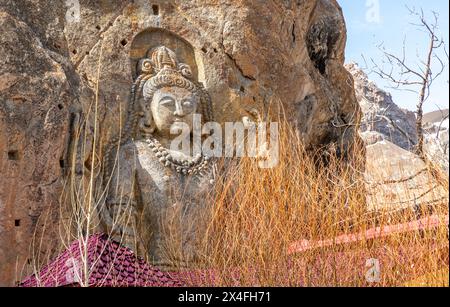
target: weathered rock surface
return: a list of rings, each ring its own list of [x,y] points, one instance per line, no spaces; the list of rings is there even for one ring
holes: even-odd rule
[[[335,0],[261,1],[240,0],[236,1],[146,1],[106,1],[76,0],[53,2],[41,0],[25,1],[0,0],[0,22],[2,29],[0,42],[0,285],[11,285],[20,274],[16,270],[29,260],[29,245],[34,232],[42,230],[44,212],[52,212],[46,225],[54,225],[58,217],[64,167],[76,167],[79,173],[85,162],[70,166],[67,159],[70,153],[74,122],[78,118],[87,119],[86,157],[90,155],[94,127],[92,103],[96,100],[95,89],[98,81],[97,143],[101,147],[120,131],[120,123],[124,123],[137,59],[153,44],[173,42],[173,37],[180,38],[193,48],[193,57],[183,60],[196,66],[196,78],[205,86],[212,100],[217,121],[239,121],[245,116],[251,117],[258,112],[264,119],[268,110],[285,110],[288,118],[297,126],[308,148],[335,144],[343,154],[353,144],[355,125],[360,120],[360,110],[354,94],[352,77],[343,66],[346,31],[341,9]],[[46,235],[42,241],[47,244],[55,240],[55,235]]]
[[[424,119],[425,141],[424,148],[428,158],[444,170],[449,175],[449,117],[448,119],[449,110],[448,110],[437,111],[425,114]]]
[[[76,95],[71,85],[76,75],[64,54],[63,25],[63,8],[45,1],[40,2],[0,1],[0,24],[2,31],[0,38],[0,285],[10,285],[17,281],[24,264],[31,264],[30,243],[35,233],[39,239],[47,228],[45,239],[41,242],[43,250],[52,249],[55,235],[46,225],[54,225],[58,219],[59,207],[59,197],[62,189],[61,180],[66,159],[70,113],[76,99]],[[41,255],[36,253],[35,260]]]
[[[220,122],[238,120],[244,116],[252,116],[249,112],[256,109],[263,117],[269,107],[277,108],[282,101],[284,107],[293,111],[287,113],[298,125],[308,145],[314,146],[337,142],[344,135],[344,144],[351,143],[353,128],[351,124],[359,120],[359,109],[354,96],[351,77],[343,67],[346,33],[342,13],[335,1],[293,1],[258,3],[247,1],[222,2],[218,1],[155,1],[153,8],[148,1],[135,1],[131,3],[117,1],[107,5],[92,1],[81,1],[81,18],[79,22],[67,23],[65,31],[72,60],[78,73],[88,80],[96,80],[99,54],[102,45],[103,60],[100,70],[101,81],[100,92],[100,116],[105,123],[118,122],[119,107],[126,111],[134,67],[130,67],[130,59],[139,55],[140,49],[133,44],[133,38],[144,30],[151,28],[162,28],[178,35],[189,42],[195,52],[195,61],[198,67],[198,78],[208,90],[213,102],[216,118]]]
[[[350,63],[345,66],[353,76],[356,95],[363,114],[361,122],[360,132],[362,137],[369,145],[381,140],[386,140],[406,150],[413,151],[414,147],[417,143],[417,137],[415,119],[415,114],[411,111],[399,108],[393,101],[392,96],[387,92],[381,89],[373,82],[369,80],[367,74],[354,63]]]
[[[446,191],[433,177],[427,170],[426,164],[416,155],[386,140],[370,145],[366,147],[366,172],[365,176],[367,183],[367,190],[368,194],[367,201],[369,210],[398,210],[408,208],[415,208],[421,205],[445,204],[448,200],[448,195]]]

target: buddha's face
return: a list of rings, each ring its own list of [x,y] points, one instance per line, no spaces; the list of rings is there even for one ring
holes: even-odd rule
[[[150,106],[155,127],[159,134],[166,136],[170,136],[171,128],[179,129],[180,133],[183,127],[183,123],[189,126],[190,131],[192,131],[193,125],[193,116],[196,112],[199,101],[198,97],[193,93],[187,89],[176,87],[163,87],[155,92]]]

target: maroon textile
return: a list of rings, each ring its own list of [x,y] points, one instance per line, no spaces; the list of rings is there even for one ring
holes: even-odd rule
[[[171,287],[184,286],[180,281],[154,267],[150,266],[142,259],[136,256],[133,251],[108,238],[104,233],[90,236],[84,245],[82,239],[73,242],[70,247],[42,269],[36,277],[36,273],[26,278],[20,285],[23,287],[53,287],[76,286],[87,285],[91,287]],[[87,263],[88,273],[88,283],[83,282],[87,279],[83,276],[86,271],[84,264]],[[87,262],[82,260],[87,258]]]
[[[133,251],[108,238],[104,233],[88,237],[87,243],[83,245],[82,240],[76,241],[53,261],[42,269],[38,276],[32,275],[25,279],[20,286],[25,287],[38,287],[77,286],[84,285],[83,281],[84,263],[83,259],[86,251],[89,271],[89,287],[173,287],[189,285],[200,286],[216,286],[220,284],[217,270],[189,270],[174,272],[163,272],[156,268],[148,265],[143,259],[136,257]],[[340,236],[329,240],[317,241],[301,241],[293,243],[288,250],[290,257],[299,256],[279,265],[280,271],[290,275],[294,260],[297,276],[299,271],[305,270],[304,274],[295,278],[291,276],[280,276],[280,284],[290,281],[297,285],[307,285],[308,281],[302,280],[301,276],[310,276],[312,280],[321,280],[318,276],[325,274],[332,276],[343,276],[341,283],[346,284],[352,284],[353,280],[346,280],[350,276],[357,278],[363,278],[359,276],[366,271],[366,263],[367,259],[377,258],[386,270],[394,270],[399,261],[404,264],[412,265],[428,252],[438,252],[444,255],[439,261],[448,266],[448,242],[443,246],[437,245],[424,250],[423,246],[403,246],[396,250],[396,258],[383,245],[370,251],[337,252],[331,251],[326,253],[317,259],[317,263],[302,264],[301,253],[318,248],[324,248],[335,245],[350,244],[366,239],[374,240],[396,234],[413,232],[419,230],[432,229],[447,224],[449,220],[448,216],[433,216],[413,222],[370,229],[363,233]],[[229,268],[227,272],[223,273],[233,286],[241,286],[240,268]],[[253,267],[254,277],[253,284],[258,285],[257,274],[259,270]],[[427,273],[412,270],[411,276]],[[356,271],[352,274],[346,274],[350,268]]]

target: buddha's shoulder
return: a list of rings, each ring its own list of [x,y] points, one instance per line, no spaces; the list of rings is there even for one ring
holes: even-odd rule
[[[158,160],[158,159],[152,150],[148,143],[142,140],[138,140],[134,141],[131,141],[124,144],[122,150],[122,156],[126,156],[128,158],[134,157],[140,160],[144,159],[153,160]]]
[[[120,150],[124,152],[136,152],[140,150],[148,148],[148,144],[144,141],[140,140],[135,140],[137,141],[130,140],[120,146]]]
[[[119,151],[120,153],[121,158],[130,159],[139,155],[139,153],[148,151],[148,147],[144,141],[129,141],[123,144],[122,144],[115,149],[113,147],[112,151],[115,152]]]

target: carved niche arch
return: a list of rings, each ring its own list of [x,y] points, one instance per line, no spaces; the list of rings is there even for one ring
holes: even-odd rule
[[[164,29],[158,28],[149,28],[136,35],[132,42],[130,54],[131,70],[133,78],[134,80],[137,76],[137,69],[139,61],[143,58],[147,56],[148,51],[159,46],[164,46],[175,52],[178,59],[190,66],[193,78],[195,81],[199,81],[199,69],[197,64],[196,53],[192,45],[186,40],[174,33]]]

